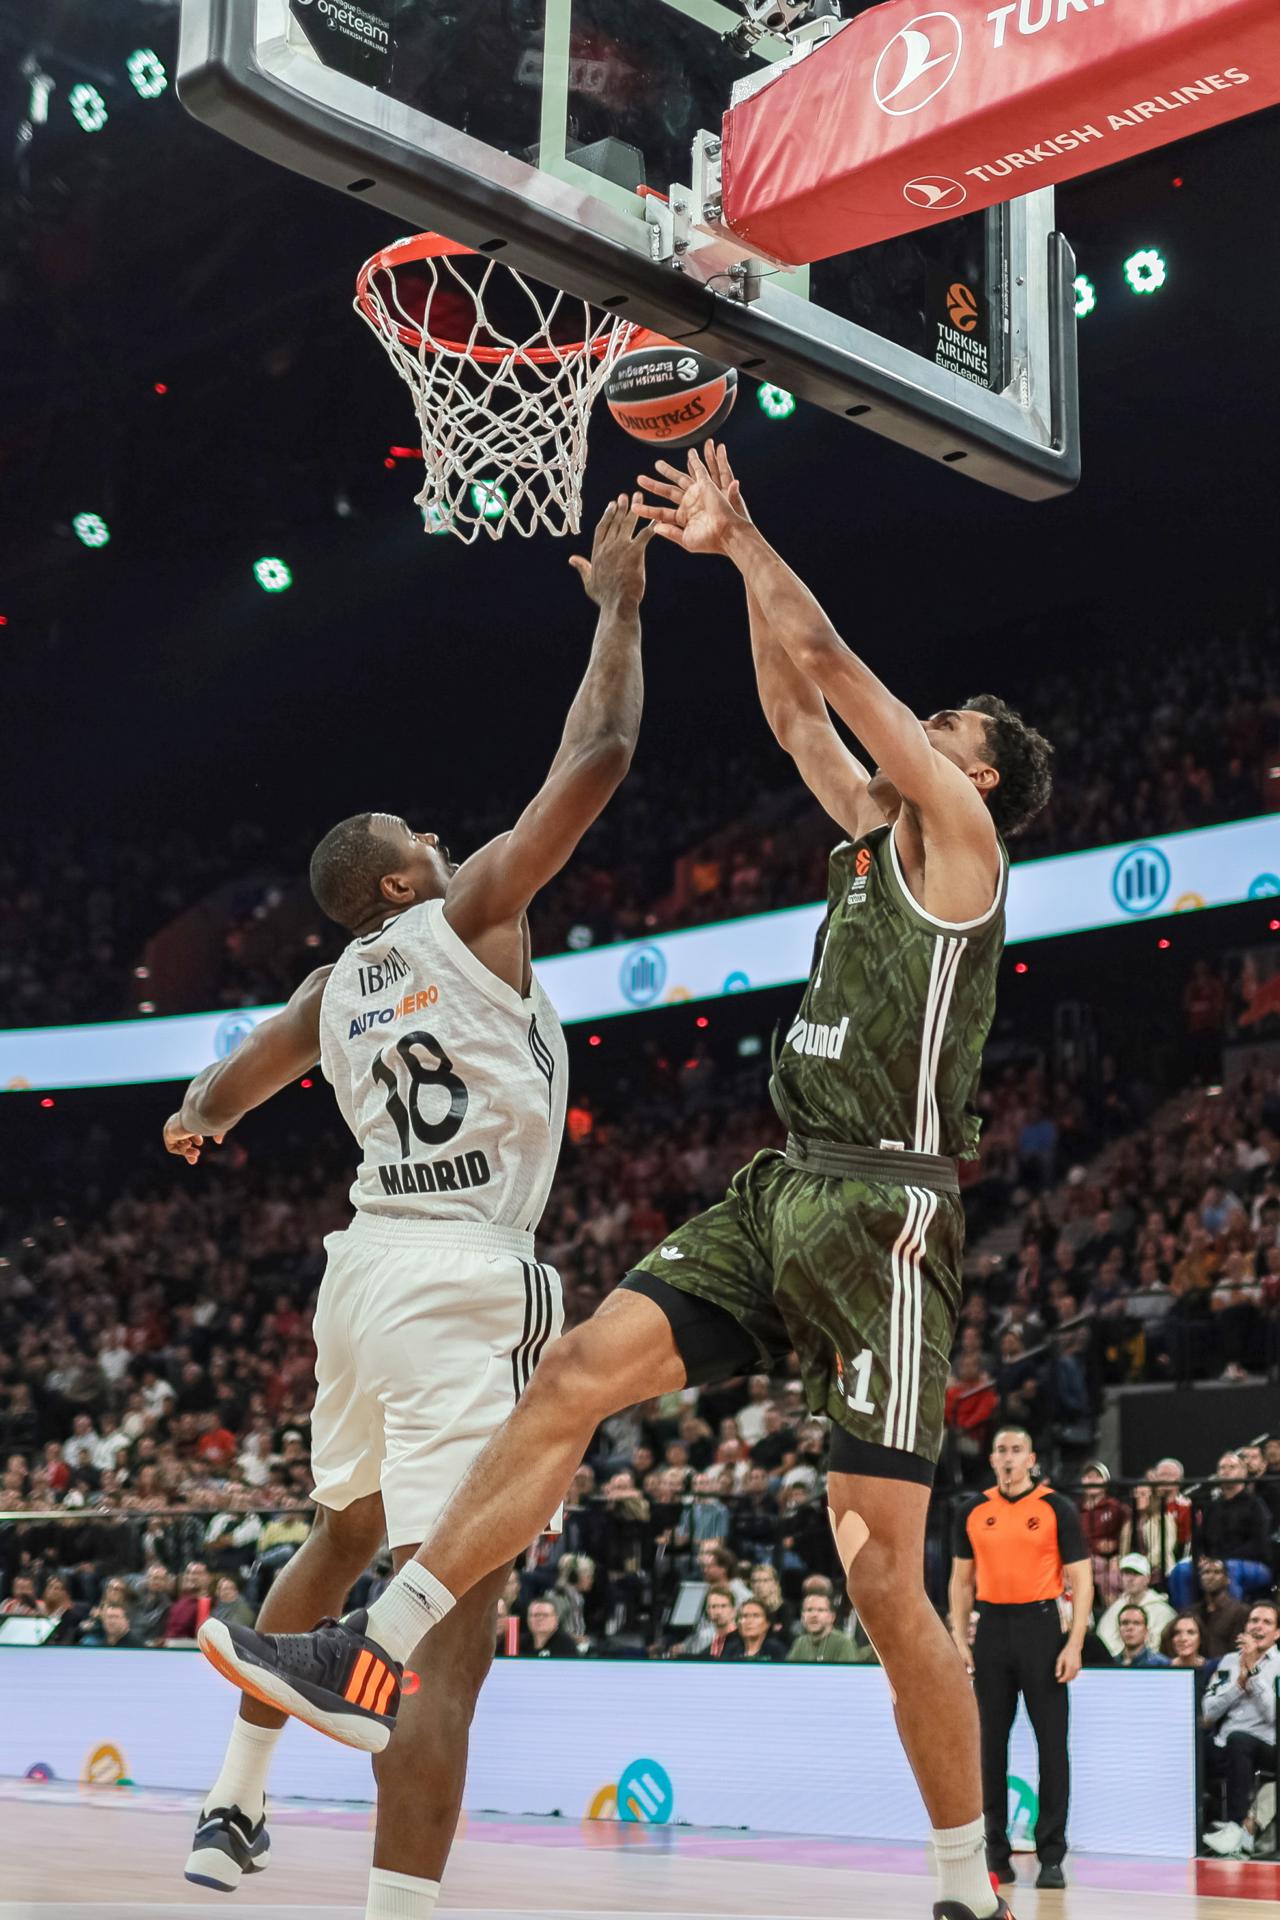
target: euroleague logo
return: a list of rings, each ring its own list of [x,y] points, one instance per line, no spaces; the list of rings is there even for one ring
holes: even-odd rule
[[[858,877],[865,877],[870,871],[872,859],[869,849],[864,846],[858,850],[855,861],[855,871]]]
[[[929,104],[953,80],[963,52],[964,36],[960,22],[951,12],[937,11],[918,15],[894,36],[878,58],[872,79],[873,96],[881,110],[896,117],[914,114]]]
[[[976,295],[967,285],[957,282],[949,287],[947,297],[948,316],[952,325],[959,331],[968,334],[976,330],[980,317]]]

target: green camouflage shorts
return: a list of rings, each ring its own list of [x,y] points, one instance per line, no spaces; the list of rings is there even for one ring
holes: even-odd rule
[[[916,1456],[931,1469],[941,1449],[945,1390],[960,1299],[964,1219],[959,1193],[897,1182],[813,1174],[789,1162],[779,1151],[765,1151],[734,1177],[725,1199],[674,1232],[634,1270],[726,1311],[756,1341],[762,1366],[796,1352],[809,1408],[827,1415],[857,1442]],[[926,1479],[928,1473],[909,1471],[903,1477]]]

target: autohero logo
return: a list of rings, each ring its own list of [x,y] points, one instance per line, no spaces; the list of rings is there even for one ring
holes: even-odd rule
[[[947,87],[958,69],[964,46],[963,30],[957,17],[949,12],[937,11],[918,15],[895,35],[881,53],[874,70],[872,84],[874,97],[881,110],[896,117],[911,115],[925,107]]]
[[[908,182],[903,189],[903,196],[912,206],[936,213],[948,213],[960,207],[968,198],[968,191],[962,183],[948,176],[927,175]]]

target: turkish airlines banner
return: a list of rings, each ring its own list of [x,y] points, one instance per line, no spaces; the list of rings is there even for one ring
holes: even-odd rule
[[[956,0],[932,9],[915,0],[890,0],[841,28],[833,38],[723,117],[723,203],[725,222],[756,250],[789,264],[808,263],[1011,199],[1100,168],[1280,101],[1280,0],[998,0]]]

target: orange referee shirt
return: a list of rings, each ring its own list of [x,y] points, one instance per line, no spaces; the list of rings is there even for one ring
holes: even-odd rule
[[[993,1487],[959,1514],[953,1548],[956,1557],[975,1561],[976,1595],[979,1605],[1027,1605],[1060,1598],[1064,1584],[1063,1565],[1090,1558],[1077,1510],[1068,1499],[1039,1483],[1020,1496],[1008,1497]]]

